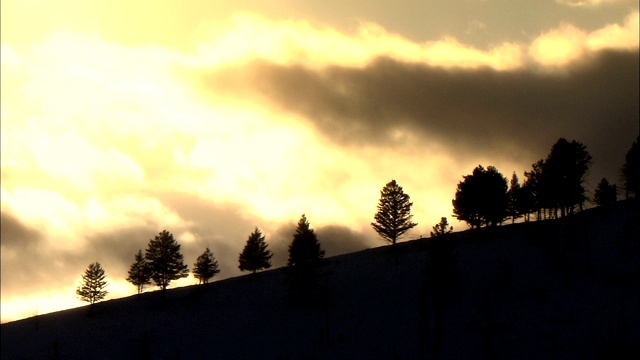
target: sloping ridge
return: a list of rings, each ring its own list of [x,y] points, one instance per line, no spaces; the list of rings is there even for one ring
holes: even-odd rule
[[[97,303],[90,315],[87,307],[47,314],[1,325],[2,359],[249,359],[338,359],[342,358],[405,359],[517,358],[522,359],[588,359],[627,355],[632,358],[640,354],[640,219],[637,201],[624,201],[611,208],[595,208],[563,219],[526,223],[454,233],[447,241],[451,246],[450,274],[444,287],[441,281],[443,274],[434,272],[432,239],[422,239],[381,247],[329,258],[311,296],[303,297],[293,290],[280,269],[199,285],[168,290],[164,296],[155,292]]]

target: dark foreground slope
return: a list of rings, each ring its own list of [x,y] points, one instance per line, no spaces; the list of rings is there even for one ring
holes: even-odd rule
[[[54,313],[1,325],[2,359],[308,359],[368,358],[372,359],[469,358],[570,359],[621,358],[613,354],[639,355],[640,333],[640,225],[637,204],[622,202],[612,209],[593,209],[565,219],[512,225],[453,234],[449,240],[454,246],[455,261],[444,261],[452,266],[451,275],[443,285],[441,274],[434,274],[430,257],[433,247],[430,239],[400,243],[396,252],[390,247],[382,247],[331,258],[323,276],[319,279],[312,303],[304,305],[291,293],[281,270],[167,291],[165,298],[156,292],[96,304],[92,316],[86,307]]]

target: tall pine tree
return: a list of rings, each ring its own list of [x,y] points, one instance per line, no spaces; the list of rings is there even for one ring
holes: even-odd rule
[[[377,207],[377,212],[374,216],[375,221],[370,224],[382,238],[395,245],[398,239],[405,233],[417,225],[417,223],[413,223],[410,211],[413,204],[410,200],[410,196],[404,192],[402,187],[394,179],[391,182],[387,183],[381,191],[381,195]]]
[[[510,186],[508,192],[508,203],[507,212],[508,216],[512,218],[512,223],[514,223],[516,219],[522,217],[522,213],[520,213],[521,208],[522,208],[521,204],[522,188],[521,188],[517,174],[514,172],[510,181]]]
[[[205,284],[213,277],[220,272],[218,267],[218,263],[213,254],[208,247],[207,247],[204,253],[199,256],[196,261],[194,265],[193,273],[195,278],[198,279],[200,284]]]
[[[267,249],[267,245],[265,241],[265,238],[257,227],[256,227],[253,233],[250,234],[245,246],[239,257],[239,269],[242,271],[250,271],[255,274],[258,270],[267,269],[271,267],[271,259],[273,255],[270,250]]]
[[[289,256],[287,264],[290,267],[301,269],[307,269],[311,270],[317,268],[322,262],[325,252],[321,247],[314,230],[310,228],[310,224],[304,214],[303,214],[300,219],[293,237],[293,240],[289,247]]]
[[[137,287],[137,293],[140,294],[143,292],[144,285],[151,284],[151,275],[148,264],[141,249],[135,256],[134,264],[132,263],[128,272],[128,277],[125,279]]]
[[[552,147],[551,151],[546,160],[544,169],[551,185],[549,189],[551,199],[550,206],[553,211],[553,216],[557,218],[557,210],[559,209],[562,216],[574,213],[575,206],[578,205],[582,209],[583,204],[586,199],[585,190],[583,186],[584,180],[586,173],[590,166],[592,158],[586,149],[585,145],[574,140],[570,142],[561,137]]]
[[[184,264],[184,257],[180,251],[180,246],[174,238],[172,234],[166,230],[164,230],[148,242],[149,243],[145,253],[145,257],[149,265],[151,277],[155,284],[163,290],[165,290],[171,281],[189,276],[189,270],[186,264]]]

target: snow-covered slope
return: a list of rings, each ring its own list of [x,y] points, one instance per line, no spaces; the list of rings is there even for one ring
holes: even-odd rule
[[[437,277],[430,265],[431,239],[422,239],[398,244],[397,249],[387,246],[330,258],[320,277],[311,300],[303,301],[293,293],[281,269],[200,285],[168,290],[164,298],[158,291],[96,304],[90,316],[89,306],[2,324],[2,359],[342,359],[497,358],[544,359],[603,358],[626,349],[633,358],[640,353],[640,223],[637,203],[620,202],[616,208],[588,210],[566,219],[527,223],[455,233],[450,238],[455,259],[449,282],[450,295],[439,307]]]

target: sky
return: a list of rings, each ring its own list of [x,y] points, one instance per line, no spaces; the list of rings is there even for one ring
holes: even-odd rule
[[[520,177],[562,137],[584,143],[594,159],[585,186],[591,193],[602,177],[619,185],[624,156],[639,133],[638,3],[634,0],[560,0],[302,1],[139,1],[3,0],[1,4],[1,322],[83,305],[74,292],[87,265],[98,260],[106,270],[110,299],[135,294],[136,288],[124,280],[135,253],[165,228],[176,236],[188,267],[209,246],[223,270],[214,280],[240,275],[237,258],[254,227],[260,228],[274,254],[273,267],[284,266],[295,225],[304,212],[329,256],[385,244],[370,227],[382,187],[394,178],[412,198],[414,220],[418,225],[404,240],[425,236],[446,215],[456,231],[468,228],[451,217],[456,184],[477,165],[494,166],[509,179],[514,171]],[[171,283],[170,288],[198,283],[192,276]]]

